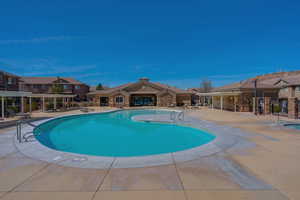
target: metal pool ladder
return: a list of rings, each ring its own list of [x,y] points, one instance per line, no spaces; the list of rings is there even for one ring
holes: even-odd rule
[[[177,112],[174,111],[170,112],[170,119],[171,121],[175,121],[176,119],[176,113]]]
[[[30,126],[35,127],[36,127],[35,125],[29,122],[21,120],[20,120],[16,122],[16,127],[17,131],[16,134],[18,142],[21,143],[23,142],[23,138],[25,142],[28,142],[30,138],[34,137],[34,136],[33,132],[31,132],[25,133],[22,137],[22,124],[24,124],[24,123]]]
[[[178,121],[184,121],[184,117],[185,117],[184,111],[181,111],[177,116]]]
[[[177,112],[176,111],[172,111],[170,114],[170,120],[174,121],[172,122],[179,121],[184,121],[184,117],[185,117],[184,111],[182,111],[178,114],[176,115]]]

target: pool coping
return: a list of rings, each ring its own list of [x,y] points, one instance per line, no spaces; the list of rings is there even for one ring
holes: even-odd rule
[[[240,129],[227,126],[219,125],[209,121],[201,120],[186,116],[184,121],[177,121],[176,124],[180,126],[187,126],[205,131],[216,136],[216,138],[210,142],[200,146],[185,150],[171,153],[160,154],[144,156],[126,157],[116,157],[96,156],[58,151],[45,146],[38,141],[27,142],[19,143],[16,137],[14,137],[14,145],[22,154],[33,159],[70,167],[102,169],[115,168],[132,168],[156,166],[173,164],[193,160],[199,158],[213,155],[219,152],[224,151],[238,144],[245,144],[245,139],[240,136],[250,134],[240,130]],[[107,111],[65,115],[35,122],[32,124],[37,125],[53,120],[70,116],[101,114],[121,111],[127,109],[117,109]],[[26,133],[33,132],[34,127],[26,125],[21,129]],[[157,109],[153,109],[156,110],[181,111],[179,110]],[[164,124],[164,121],[160,122]]]

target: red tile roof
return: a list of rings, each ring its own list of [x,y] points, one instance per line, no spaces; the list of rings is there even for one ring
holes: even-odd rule
[[[231,84],[216,88],[213,89],[214,92],[225,91],[231,91],[245,89],[254,89],[254,80],[257,80],[257,88],[264,89],[274,89],[279,88],[282,86],[278,84],[277,83],[281,80],[287,82],[286,86],[293,85],[300,85],[300,70],[298,71],[286,72],[282,72],[263,75],[258,76],[236,83]]]
[[[58,78],[66,81],[70,84],[79,85],[85,84],[81,82],[72,78],[66,77],[21,77],[21,81],[22,81],[26,84],[52,84],[53,82],[58,80]]]
[[[121,85],[116,87],[103,90],[94,91],[89,93],[90,94],[107,94],[118,91],[121,91],[129,87],[134,85],[135,84],[140,82],[136,82],[134,83],[129,83]],[[145,81],[159,88],[163,89],[167,89],[175,93],[179,94],[192,93],[189,91],[180,89],[175,87],[160,83],[156,82]],[[145,80],[145,77],[143,80],[139,80],[141,81]]]

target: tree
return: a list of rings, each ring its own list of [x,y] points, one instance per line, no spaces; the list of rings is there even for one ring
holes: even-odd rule
[[[62,93],[64,90],[62,85],[58,84],[54,84],[51,89],[52,89],[52,93]]]
[[[206,93],[211,91],[213,87],[212,88],[212,83],[211,81],[207,79],[203,79],[200,84],[200,91]]]
[[[104,89],[101,83],[99,83],[96,88],[96,90],[104,90]]]

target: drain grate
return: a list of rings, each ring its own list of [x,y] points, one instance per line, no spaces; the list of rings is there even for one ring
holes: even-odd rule
[[[74,157],[73,159],[72,157],[72,162],[83,162],[88,160],[88,158],[86,157]]]

